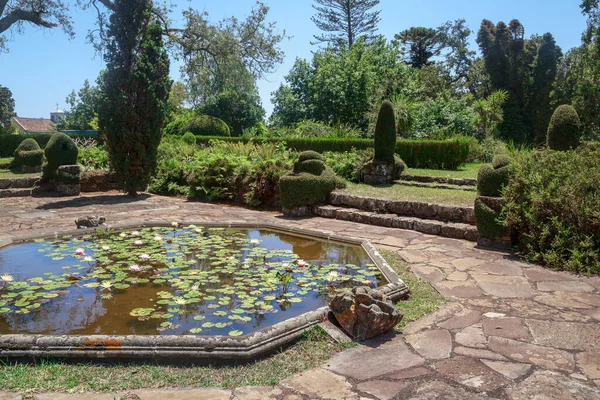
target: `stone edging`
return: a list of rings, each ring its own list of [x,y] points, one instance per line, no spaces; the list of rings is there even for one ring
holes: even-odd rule
[[[401,180],[420,182],[427,183],[437,183],[454,185],[461,186],[477,186],[477,179],[469,178],[456,178],[440,177],[421,175],[402,174],[400,177]]]
[[[163,360],[171,361],[189,359],[219,362],[238,360],[251,360],[274,351],[300,337],[304,331],[324,320],[329,312],[328,307],[321,308],[281,322],[254,333],[237,338],[222,336],[201,337],[189,335],[60,335],[0,335],[0,357],[42,358],[51,356],[55,357],[79,359],[128,360],[134,359]],[[184,225],[192,224],[207,227],[268,229],[362,246],[390,283],[380,288],[386,295],[394,301],[409,295],[409,289],[368,241],[345,236],[325,234],[321,232],[272,224],[191,222]],[[57,232],[43,235],[28,235],[0,241],[0,247],[30,241],[35,239],[56,237],[60,235],[83,235],[96,229],[82,229]],[[156,226],[172,226],[162,221],[111,225],[102,228],[113,228],[117,230]]]
[[[360,210],[381,213],[398,215],[443,221],[456,222],[470,224],[475,224],[475,215],[473,207],[467,207],[451,206],[420,202],[390,200],[360,196],[351,195],[340,192],[332,192],[328,198],[329,205],[355,208]]]

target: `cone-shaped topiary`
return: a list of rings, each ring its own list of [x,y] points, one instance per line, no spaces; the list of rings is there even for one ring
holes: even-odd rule
[[[396,143],[396,127],[394,111],[392,104],[386,100],[382,104],[379,112],[374,135],[374,143],[375,153],[374,160],[381,162],[394,163],[394,158]]]
[[[24,172],[28,171],[35,172],[39,172],[43,163],[44,152],[41,149],[38,143],[32,138],[27,138],[21,142],[13,154],[13,158],[12,167],[19,168]]]
[[[43,178],[46,180],[54,177],[59,167],[63,165],[73,165],[77,164],[78,153],[78,149],[76,145],[70,137],[63,133],[59,132],[53,134],[46,146],[45,150],[45,154],[47,162],[44,168]]]
[[[575,109],[569,105],[560,105],[555,111],[549,123],[547,135],[547,144],[550,149],[563,151],[577,148],[580,143],[580,119]]]

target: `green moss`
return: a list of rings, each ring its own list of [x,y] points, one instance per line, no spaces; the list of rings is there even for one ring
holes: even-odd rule
[[[510,170],[508,166],[495,169],[489,165],[483,165],[479,171],[477,179],[478,183],[477,184],[478,193],[483,196],[500,197],[502,189],[505,186],[509,184]]]
[[[502,237],[504,230],[504,223],[499,220],[500,214],[485,204],[481,199],[477,198],[474,207],[478,230],[481,235],[489,239],[494,239]]]
[[[392,104],[387,100],[382,103],[379,113],[374,135],[374,143],[375,153],[374,160],[378,161],[391,163],[394,162],[394,156],[396,144],[396,127],[394,111]]]
[[[550,149],[562,151],[578,148],[580,142],[580,119],[575,109],[569,105],[560,105],[555,111],[549,123],[547,135],[547,144]]]

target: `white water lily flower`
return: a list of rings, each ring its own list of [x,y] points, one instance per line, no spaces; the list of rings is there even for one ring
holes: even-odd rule
[[[143,244],[143,241],[141,240],[136,240],[134,243],[134,245],[138,245],[138,246]]]
[[[163,238],[160,236],[158,235],[153,238],[155,241],[162,241]]]
[[[176,227],[180,224],[177,222],[172,222],[171,225],[175,227]]]
[[[282,263],[282,267],[286,269],[289,268],[290,264],[288,263]]]
[[[89,256],[87,256],[83,258],[83,261],[86,262],[92,262],[94,261],[93,257]]]
[[[330,273],[329,271],[328,277],[330,282],[334,280],[338,277],[339,274],[335,271],[331,271]]]
[[[261,241],[258,239],[251,239],[250,242],[252,244],[260,244]]]
[[[121,232],[119,236],[124,238],[125,237],[128,235],[124,232]]]
[[[99,285],[105,290],[110,290],[112,286],[112,282],[110,281],[104,281]]]
[[[190,289],[192,290],[190,291],[198,291],[199,289],[199,285],[195,284],[193,285],[192,285]]]
[[[129,270],[133,272],[137,272],[141,271],[141,267],[139,265],[135,264],[129,266]]]
[[[15,279],[14,278],[12,275],[8,274],[2,274],[4,275],[0,275],[0,279],[5,282],[11,282]]]
[[[178,305],[184,305],[186,304],[186,300],[185,299],[181,297],[178,297],[174,299],[175,303]]]
[[[102,246],[102,250],[106,251],[109,250],[110,250],[110,246]]]

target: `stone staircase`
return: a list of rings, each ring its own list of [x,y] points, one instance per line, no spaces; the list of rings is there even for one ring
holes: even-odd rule
[[[41,178],[38,176],[34,176],[30,177],[8,178],[0,178],[0,198],[17,197],[27,197],[31,196],[34,189]]]
[[[476,242],[479,236],[475,222],[474,208],[470,207],[451,206],[420,202],[389,200],[351,195],[339,192],[332,192],[329,197],[327,205],[313,207],[313,213],[321,217],[355,222],[385,227],[414,230],[419,232],[451,238],[463,239]]]
[[[413,186],[435,188],[449,189],[469,191],[476,191],[477,179],[464,178],[462,179],[457,178],[437,177],[421,175],[412,175],[407,174],[399,176],[401,178],[393,183],[409,186]]]

